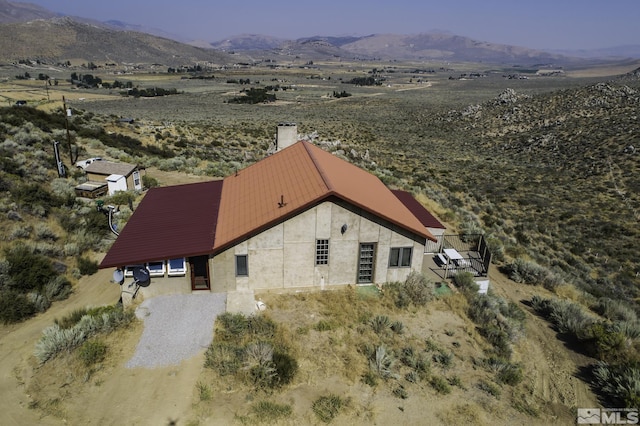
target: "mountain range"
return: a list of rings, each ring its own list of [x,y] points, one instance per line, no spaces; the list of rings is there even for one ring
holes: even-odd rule
[[[603,59],[640,58],[640,45],[631,45],[593,51],[558,51],[550,52],[515,46],[484,42],[442,31],[409,35],[393,34],[374,34],[363,36],[316,36],[289,40],[264,35],[244,34],[213,42],[189,40],[166,31],[118,21],[101,22],[80,17],[66,17],[36,5],[0,0],[0,61],[14,61],[28,58],[52,61],[75,59],[97,62],[140,63],[156,63],[173,66],[196,62],[208,62],[222,64],[249,61],[254,58],[281,60],[292,58],[308,60],[373,60],[481,62],[510,65],[547,65],[568,66],[596,58]]]

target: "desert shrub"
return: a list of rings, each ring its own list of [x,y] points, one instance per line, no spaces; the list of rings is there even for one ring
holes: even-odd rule
[[[275,424],[280,420],[291,416],[293,410],[291,405],[274,403],[269,401],[259,401],[251,406],[250,413],[251,411],[251,417],[257,421],[264,424]]]
[[[460,233],[460,237],[462,241],[469,243],[475,243],[479,240],[480,236],[484,234],[484,231],[478,222],[474,218],[467,217],[461,224],[459,229]]]
[[[337,417],[341,410],[347,405],[348,401],[335,394],[331,394],[326,396],[322,396],[313,402],[312,409],[319,420],[325,423],[329,423],[336,417]]]
[[[407,399],[408,397],[408,393],[405,388],[402,384],[399,384],[398,386],[394,388],[392,392],[394,396],[395,396],[401,399]]]
[[[50,186],[52,194],[57,197],[63,200],[67,200],[64,204],[70,205],[75,198],[75,193],[73,181],[69,179],[61,178],[57,178],[52,180]]]
[[[64,204],[64,201],[54,195],[43,186],[37,183],[20,185],[12,191],[12,195],[17,202],[25,209],[33,213],[34,214],[46,217],[53,207],[58,207]]]
[[[411,383],[416,383],[420,381],[420,377],[418,373],[417,372],[412,370],[405,374],[405,380],[406,380]]]
[[[272,362],[268,362],[263,364],[257,364],[253,366],[247,370],[246,378],[249,380],[247,381],[259,389],[273,388],[276,380],[276,372]]]
[[[105,359],[107,351],[107,345],[100,340],[90,340],[84,342],[79,348],[77,353],[80,360],[88,367],[101,362]]]
[[[55,241],[58,239],[58,235],[47,225],[43,223],[38,223],[35,228],[35,235],[37,239],[42,240],[46,240]]]
[[[369,370],[363,374],[362,378],[362,382],[372,387],[378,386],[377,385],[378,381],[378,377],[373,371]]]
[[[36,348],[34,354],[40,363],[43,364],[50,359],[54,357],[59,353],[65,350],[70,351],[82,343],[87,337],[83,330],[77,327],[73,327],[68,329],[63,329],[56,325],[46,328],[43,332],[43,336],[36,344]]]
[[[497,398],[495,399],[500,399],[501,394],[501,390],[499,386],[493,383],[484,380],[480,380],[477,385],[478,388],[491,395],[495,397]]]
[[[241,314],[234,314],[228,312],[219,316],[216,322],[217,327],[214,340],[209,346],[205,354],[205,367],[215,370],[222,376],[227,375],[236,375],[241,379],[251,384],[257,389],[270,389],[285,385],[291,382],[298,369],[298,363],[283,344],[276,342],[277,325],[272,319],[265,315],[254,315],[247,317]]]
[[[95,274],[98,270],[98,263],[95,261],[81,256],[77,258],[77,265],[79,270],[82,275],[91,275]]]
[[[59,275],[49,281],[44,287],[42,291],[43,295],[50,301],[56,301],[63,300],[69,297],[72,291],[72,286],[69,280],[65,276]]]
[[[213,342],[208,348],[205,354],[205,367],[210,368],[218,372],[222,376],[231,375],[235,375],[241,367],[242,348],[234,345],[221,342]]]
[[[374,332],[378,334],[381,334],[389,330],[391,326],[391,321],[388,316],[384,315],[379,315],[374,317],[370,320],[370,324]]]
[[[202,401],[207,401],[211,400],[213,396],[211,388],[205,383],[204,383],[200,381],[196,383],[196,388],[198,392],[199,400]]]
[[[381,345],[376,347],[374,352],[370,358],[369,362],[370,368],[373,371],[381,378],[386,379],[396,377],[395,373],[393,371],[396,361],[393,352],[388,351],[385,347]]]
[[[51,305],[51,301],[43,295],[39,293],[35,292],[27,293],[27,298],[34,306],[37,312],[41,313],[46,311]]]
[[[39,290],[48,282],[57,275],[50,260],[46,257],[40,254],[35,253],[23,244],[19,244],[11,248],[5,249],[5,257],[8,264],[8,268],[7,272],[10,276],[16,290],[21,291]]]
[[[225,312],[217,317],[216,321],[220,326],[217,332],[221,340],[225,341],[229,341],[241,339],[247,333],[248,325],[247,317],[240,313]]]
[[[76,321],[77,313],[70,314],[69,319],[64,321],[71,323],[77,321],[68,328],[63,328],[57,323],[43,330],[43,335],[40,340],[36,343],[34,354],[40,363],[43,364],[63,351],[69,351],[75,348],[81,344],[87,339],[99,333],[108,333],[123,325],[128,323],[133,320],[134,316],[133,312],[129,311],[125,311],[120,307],[106,311],[98,311],[93,315],[86,314]]]
[[[408,295],[412,303],[417,306],[423,306],[433,298],[433,284],[421,273],[414,271],[413,270],[407,278],[404,283],[403,289]]]
[[[532,307],[540,309],[540,313],[547,317],[547,319],[553,323],[557,330],[561,333],[571,334],[579,338],[583,338],[587,337],[587,328],[596,321],[586,314],[580,305],[567,301],[555,299],[551,299],[546,302],[542,300],[532,298]]]
[[[429,383],[436,391],[437,392],[441,394],[447,394],[451,393],[451,388],[447,380],[439,376],[432,376],[429,382]]]
[[[85,308],[79,308],[72,311],[65,316],[59,319],[54,319],[54,324],[58,325],[61,329],[67,329],[71,328],[77,324],[83,316],[87,315],[89,309]]]
[[[406,308],[412,304],[415,306],[425,306],[433,297],[433,284],[421,273],[412,271],[404,282],[399,282],[389,283],[385,285],[385,290],[389,293],[393,300],[397,308]]]
[[[321,319],[315,324],[313,328],[317,331],[323,332],[332,330],[338,327],[338,325],[335,321]]]
[[[17,323],[31,317],[36,313],[37,309],[33,302],[29,300],[27,295],[11,290],[0,291],[0,320],[5,324]]]
[[[150,189],[151,188],[157,187],[160,185],[159,184],[158,180],[152,177],[145,174],[145,175],[142,176],[142,181],[144,188]]]
[[[14,225],[12,229],[9,234],[9,240],[24,239],[30,238],[33,228],[30,226]]]
[[[640,339],[640,321],[616,321],[613,326],[615,331],[620,333],[630,339]]]
[[[616,300],[606,297],[598,299],[596,303],[590,308],[597,313],[606,318],[613,321],[637,321],[637,315],[634,309],[621,300]]]
[[[640,363],[636,362],[632,363],[615,364],[599,363],[593,369],[593,383],[595,388],[600,390],[610,403],[611,406],[620,407],[640,407]]]
[[[524,334],[525,313],[513,302],[508,303],[503,299],[489,294],[485,295],[469,294],[470,299],[469,304],[468,313],[470,317],[479,327],[479,331],[493,346],[498,355],[507,358],[511,356],[512,350],[510,345],[520,339]]]
[[[587,340],[587,350],[594,356],[601,360],[609,360],[614,358],[618,355],[622,355],[624,349],[626,345],[626,337],[623,333],[619,332],[613,324],[602,322],[595,322],[586,327],[583,338]]]
[[[272,339],[275,335],[277,325],[272,319],[262,313],[261,315],[252,315],[247,318],[247,332],[252,336],[256,338],[265,339]]]
[[[432,355],[432,360],[439,365],[444,369],[449,369],[453,365],[454,355],[452,352],[447,352],[443,350],[439,350],[439,351]]]
[[[282,386],[288,384],[293,380],[298,370],[298,364],[295,358],[285,352],[274,351],[272,360],[276,374],[274,386]]]
[[[523,378],[523,373],[521,364],[515,363],[499,358],[492,357],[485,361],[485,363],[490,370],[496,373],[496,380],[501,383],[514,386],[520,383]]]
[[[542,285],[547,289],[552,290],[559,285],[563,283],[563,279],[548,269],[537,264],[537,263],[518,258],[514,261],[504,266],[503,270],[509,278],[518,283],[523,283],[533,285]]]
[[[401,363],[417,372],[423,378],[427,376],[429,372],[430,368],[430,361],[426,358],[424,354],[416,350],[411,346],[402,348],[399,359]]]
[[[453,375],[447,379],[448,383],[452,386],[455,386],[461,389],[466,390],[466,389],[461,379],[458,375]]]
[[[76,256],[80,254],[80,250],[78,244],[74,242],[70,242],[72,243],[68,243],[64,244],[63,249],[65,256],[71,257]]]
[[[476,294],[478,290],[478,286],[475,281],[473,274],[469,272],[461,272],[454,275],[454,282],[456,286],[464,290],[472,292]]]
[[[404,332],[404,324],[400,321],[393,321],[390,326],[390,328],[394,333],[399,334],[403,334]]]

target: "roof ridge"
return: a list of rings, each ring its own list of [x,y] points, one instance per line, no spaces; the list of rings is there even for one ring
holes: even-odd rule
[[[332,184],[327,173],[325,171],[321,166],[318,160],[310,147],[311,145],[315,148],[320,149],[322,148],[316,147],[315,146],[310,143],[305,141],[301,141],[302,145],[305,149],[310,158],[323,181],[328,191],[335,192],[335,188]]]

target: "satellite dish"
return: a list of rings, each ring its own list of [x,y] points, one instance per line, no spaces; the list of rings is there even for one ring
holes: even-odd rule
[[[118,269],[116,269],[113,274],[113,281],[119,284],[120,285],[122,285],[124,281],[124,273],[122,270]]]
[[[133,267],[133,276],[138,285],[142,287],[147,287],[150,283],[150,274],[149,270],[145,267],[141,265]]]

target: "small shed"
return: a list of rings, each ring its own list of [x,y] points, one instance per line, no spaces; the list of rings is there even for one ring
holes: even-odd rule
[[[127,184],[125,176],[117,174],[110,174],[106,179],[108,187],[108,194],[111,195],[119,191],[127,191]]]

